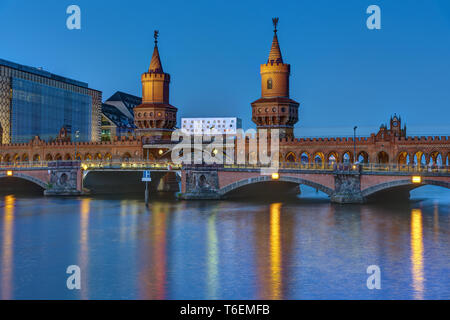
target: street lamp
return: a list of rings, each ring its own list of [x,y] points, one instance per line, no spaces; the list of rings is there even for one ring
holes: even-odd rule
[[[353,138],[354,144],[354,163],[356,163],[358,159],[357,160],[356,149],[356,132],[357,126],[354,126],[353,131],[354,129],[354,140]]]
[[[79,137],[80,131],[77,130],[75,133],[75,154],[74,159],[76,162],[77,158],[77,141]]]

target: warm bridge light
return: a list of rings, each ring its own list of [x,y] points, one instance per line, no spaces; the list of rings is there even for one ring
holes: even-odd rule
[[[413,176],[412,178],[412,182],[415,183],[421,183],[422,181],[421,176]]]
[[[6,174],[8,176],[12,176],[13,174],[13,172],[11,171],[7,171]]]
[[[161,155],[163,154],[163,150],[161,149],[159,149],[158,154]]]
[[[278,180],[279,178],[279,173],[272,173],[271,177],[272,177],[273,180]]]

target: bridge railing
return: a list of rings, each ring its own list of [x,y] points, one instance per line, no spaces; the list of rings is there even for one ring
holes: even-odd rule
[[[126,169],[169,170],[178,170],[184,167],[205,167],[204,165],[184,165],[178,164],[168,161],[146,160],[89,160],[79,161],[64,160],[54,161],[32,161],[0,163],[0,170],[8,170],[32,168],[48,168],[66,166],[81,166],[84,170],[109,169]],[[304,170],[337,171],[341,172],[345,171],[354,172],[375,172],[434,173],[443,173],[450,174],[450,166],[428,165],[396,164],[385,164],[363,163],[356,164],[348,163],[313,163],[291,162],[279,162],[278,169]],[[266,168],[270,167],[259,164],[226,164],[224,165],[210,165],[206,167],[210,167],[228,169],[257,169]]]
[[[141,160],[137,161],[133,160],[129,161],[98,160],[83,161],[80,166],[85,170],[111,169],[126,169],[141,170],[145,169],[162,170],[176,170],[181,169],[182,166],[178,164],[174,164],[173,162],[165,161],[157,161],[153,160],[149,161]]]

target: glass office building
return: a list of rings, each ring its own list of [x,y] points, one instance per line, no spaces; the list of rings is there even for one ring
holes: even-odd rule
[[[57,137],[61,128],[65,126],[74,137],[76,131],[81,132],[77,141],[100,141],[101,131],[101,104],[102,96],[100,91],[90,89],[86,83],[59,76],[40,69],[21,65],[0,59],[0,124],[3,132],[1,139],[1,143],[27,143],[37,135],[43,140],[50,141]]]
[[[13,78],[12,83],[11,126],[11,143],[25,143],[30,141],[34,136],[38,136],[42,139],[48,141],[56,137],[60,129],[64,126],[80,132],[79,141],[90,141],[91,135],[91,111],[92,107],[91,98],[89,95],[72,92],[23,79]]]

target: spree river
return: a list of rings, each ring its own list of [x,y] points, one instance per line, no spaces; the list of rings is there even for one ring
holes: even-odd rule
[[[302,196],[298,199],[282,201],[197,201],[153,200],[147,208],[140,197],[119,196],[67,198],[15,195],[0,195],[0,298],[5,299],[450,299],[450,191],[436,187],[424,187],[412,192],[411,201],[401,204],[335,205],[306,187],[302,187]],[[66,283],[68,276],[66,270],[69,265],[78,265],[81,272],[81,290],[68,290]],[[380,267],[381,289],[368,290],[366,283],[370,264]]]

